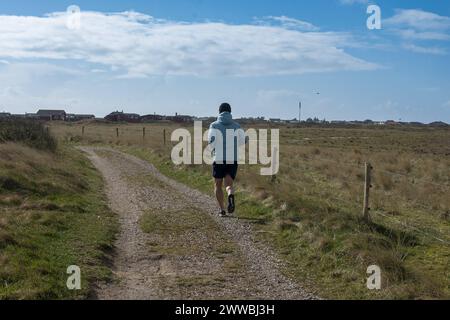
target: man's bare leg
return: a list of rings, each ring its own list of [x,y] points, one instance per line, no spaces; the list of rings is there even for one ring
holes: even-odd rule
[[[234,182],[232,178],[228,175],[225,178],[225,184],[228,197],[229,196],[233,194],[234,194],[233,182]]]
[[[234,189],[233,185],[234,181],[231,177],[232,176],[227,175],[225,178],[225,184],[228,197],[228,213],[234,213],[235,208],[234,195]]]
[[[216,198],[218,202],[219,206],[222,211],[224,211],[224,202],[223,183],[223,179],[215,179],[215,190]]]

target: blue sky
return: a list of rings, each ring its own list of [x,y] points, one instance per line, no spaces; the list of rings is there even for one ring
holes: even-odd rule
[[[227,100],[233,105],[235,116],[261,116],[291,119],[296,118],[298,101],[303,101],[303,117],[315,117],[330,119],[361,119],[418,121],[429,122],[439,120],[450,122],[450,3],[441,0],[405,1],[330,0],[308,1],[205,0],[125,1],[17,1],[0,2],[0,110],[16,113],[33,112],[38,108],[63,108],[75,113],[94,113],[101,117],[115,109],[141,113],[214,115],[219,104]],[[367,6],[375,2],[382,10],[382,30],[367,30]],[[69,5],[77,5],[81,10],[79,27],[67,27],[69,17],[66,11]]]

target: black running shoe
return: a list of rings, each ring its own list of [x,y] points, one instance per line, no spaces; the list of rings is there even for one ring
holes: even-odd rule
[[[225,217],[226,215],[226,214],[225,210],[223,210],[219,209],[219,216],[221,217]]]
[[[233,212],[234,214],[235,208],[235,198],[233,194],[232,194],[228,196],[228,213],[232,214]]]

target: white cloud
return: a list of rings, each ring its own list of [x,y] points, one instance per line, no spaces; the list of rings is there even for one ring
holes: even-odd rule
[[[261,19],[255,19],[255,22],[261,25],[266,25],[273,26],[274,23],[278,24],[282,27],[288,29],[293,29],[305,31],[319,31],[320,28],[308,22],[292,18],[285,16],[268,16]]]
[[[416,9],[399,9],[394,16],[385,20],[384,22],[386,25],[406,27],[411,28],[417,30],[439,30],[444,31],[450,29],[450,17],[444,16],[439,15],[434,13]]]
[[[63,13],[53,13],[43,17],[23,16],[0,16],[0,58],[27,59],[79,60],[101,65],[90,69],[102,69],[106,67],[121,73],[120,77],[143,77],[151,75],[189,75],[206,76],[215,75],[248,76],[297,74],[345,70],[373,70],[377,65],[355,57],[345,52],[343,47],[355,45],[348,34],[328,32],[308,32],[297,30],[300,28],[314,30],[314,25],[285,17],[276,18],[281,25],[236,25],[209,22],[199,23],[186,23],[153,19],[153,17],[134,12],[108,14],[97,12],[81,12],[81,28],[77,30],[70,30],[66,27],[67,15]],[[297,26],[296,30],[292,30],[293,25]]]
[[[395,15],[385,20],[384,24],[402,38],[408,40],[430,40],[443,41],[450,40],[450,35],[448,31],[450,30],[450,17],[443,16],[430,12],[414,9],[397,9]]]
[[[423,32],[419,32],[415,30],[411,29],[405,29],[401,30],[396,30],[395,33],[404,39],[409,40],[430,40],[443,41],[450,40],[450,35],[440,32],[435,32],[429,31]]]
[[[384,25],[404,42],[401,46],[402,48],[416,53],[442,55],[448,54],[446,50],[423,42],[438,41],[446,41],[450,40],[450,17],[442,16],[434,13],[416,9],[397,9],[395,15],[385,20]]]
[[[412,44],[405,44],[403,47],[408,50],[413,52],[427,54],[442,55],[446,55],[447,53],[447,51],[445,49],[437,47],[428,47],[420,46]]]

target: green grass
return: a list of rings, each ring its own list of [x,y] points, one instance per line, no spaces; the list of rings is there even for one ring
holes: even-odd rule
[[[110,279],[111,272],[108,266],[109,254],[117,228],[116,218],[108,209],[103,192],[103,181],[99,174],[87,159],[80,152],[62,145],[54,154],[15,144],[0,144],[0,299],[79,299],[89,297],[96,281]],[[69,265],[78,265],[81,269],[82,291],[69,291],[66,286],[67,277],[66,270]]]

